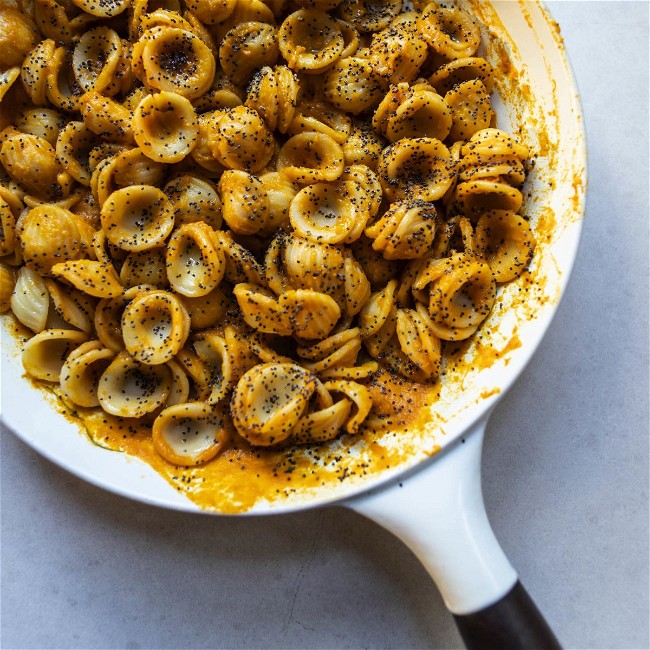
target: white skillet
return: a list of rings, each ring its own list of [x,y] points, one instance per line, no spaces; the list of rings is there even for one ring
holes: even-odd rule
[[[557,27],[541,4],[510,0],[492,3],[468,0],[462,3],[487,26],[484,36],[488,57],[495,61],[506,51],[519,80],[498,87],[504,101],[498,108],[500,128],[521,134],[538,156],[528,182],[529,196],[524,205],[536,229],[538,247],[532,269],[536,283],[532,290],[519,292],[521,281],[507,286],[500,299],[506,307],[491,316],[484,330],[493,347],[507,352],[491,366],[448,379],[438,404],[433,407],[430,427],[399,439],[410,454],[394,468],[333,487],[300,491],[283,501],[260,501],[248,514],[284,513],[338,502],[374,520],[404,541],[415,553],[436,582],[469,648],[556,648],[557,641],[521,585],[492,532],[482,502],[480,470],[483,435],[490,412],[532,356],[552,318],[572,268],[580,234],[586,186],[586,150],[579,99]],[[3,422],[30,446],[54,462],[90,482],[121,495],[166,508],[195,511],[199,508],[179,493],[148,466],[138,460],[96,447],[24,378],[18,346],[3,324],[2,332],[1,402]]]

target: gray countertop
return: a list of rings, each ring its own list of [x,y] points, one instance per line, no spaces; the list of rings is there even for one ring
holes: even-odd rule
[[[572,648],[648,648],[648,427],[648,2],[570,2],[548,3],[562,29],[582,95],[588,137],[590,181],[583,240],[566,296],[547,335],[527,369],[489,421],[484,460],[484,491],[491,522],[508,556],[565,646]],[[461,641],[436,589],[413,555],[385,530],[341,507],[270,518],[224,519],[160,510],[105,493],[45,461],[3,428],[1,439],[1,648],[457,648]]]

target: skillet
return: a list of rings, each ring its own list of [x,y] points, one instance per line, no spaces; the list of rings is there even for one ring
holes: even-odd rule
[[[372,444],[334,442],[325,449],[319,462],[324,473],[332,476],[321,485],[295,483],[277,497],[262,486],[248,503],[222,501],[205,510],[217,514],[260,514],[288,512],[337,502],[373,519],[400,537],[418,556],[439,587],[468,647],[557,647],[557,641],[519,582],[492,532],[481,500],[480,461],[484,427],[491,411],[534,353],[555,311],[572,266],[580,233],[586,185],[585,145],[579,101],[556,24],[540,4],[519,2],[463,3],[484,25],[488,59],[511,71],[496,85],[502,101],[496,101],[500,128],[521,135],[536,155],[536,164],[529,177],[525,212],[530,215],[539,245],[529,273],[502,289],[500,304],[483,328],[485,343],[463,350],[463,368],[448,370],[439,398],[429,411],[427,421],[397,438],[388,434],[373,439]],[[54,410],[50,399],[24,379],[19,353],[5,321],[3,327],[2,369],[3,421],[22,439],[45,456],[86,480],[119,494],[164,507],[194,512],[201,508],[169,485],[158,473],[136,459],[91,445],[76,424]],[[379,447],[391,461],[373,466],[369,461]],[[340,463],[330,470],[330,459],[344,455],[344,482]]]

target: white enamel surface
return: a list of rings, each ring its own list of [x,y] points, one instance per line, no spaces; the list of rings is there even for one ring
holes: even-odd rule
[[[150,468],[121,454],[107,452],[91,445],[74,424],[54,412],[50,403],[23,378],[19,357],[11,338],[3,331],[3,418],[5,423],[30,445],[60,465],[100,486],[146,502],[191,511],[199,510],[194,504],[182,497]],[[431,439],[404,465],[363,482],[344,484],[315,493],[299,495],[294,501],[257,504],[255,512],[286,512],[301,507],[331,503],[392,480],[402,472],[429,457],[436,445],[449,445],[489,410],[515,379],[533,353],[549,323],[557,303],[555,299],[532,320],[517,321],[514,317],[500,324],[499,336],[507,341],[507,332],[516,327],[522,346],[511,353],[507,363],[497,363],[474,376],[460,396],[451,390],[440,403],[440,412],[445,421],[444,432],[432,432]],[[525,3],[532,22],[541,36],[541,42],[532,37],[530,27],[521,14],[523,5],[513,2],[498,3],[498,8],[511,35],[526,48],[523,54],[527,62],[527,74],[538,99],[550,102],[548,88],[554,85],[553,78],[562,89],[558,117],[558,143],[565,153],[558,158],[564,167],[557,174],[558,187],[545,199],[561,215],[572,209],[570,201],[574,191],[570,170],[584,165],[584,149],[577,96],[566,62],[550,32],[540,8],[534,3]],[[552,286],[558,296],[568,278],[580,232],[580,220],[576,218],[559,231],[544,256]]]
[[[404,478],[390,488],[375,490],[349,501],[349,507],[368,517],[395,534],[412,550],[436,582],[447,607],[454,614],[468,614],[488,606],[510,591],[518,577],[500,546],[489,523],[483,502],[480,470],[483,439],[486,420],[482,419],[458,441],[446,449],[426,467]]]

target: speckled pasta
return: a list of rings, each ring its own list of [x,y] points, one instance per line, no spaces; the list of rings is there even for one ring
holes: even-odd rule
[[[10,313],[24,338],[23,363],[28,376],[49,384],[68,406],[101,411],[102,420],[142,431],[163,462],[180,467],[203,465],[234,448],[318,445],[339,437],[408,425],[381,390],[387,381],[413,386],[445,381],[450,342],[470,339],[489,317],[502,285],[524,274],[535,252],[534,226],[522,212],[529,159],[537,153],[497,126],[491,98],[502,70],[482,57],[480,25],[470,14],[447,3],[356,0],[36,0],[18,3],[25,11],[0,6],[0,23],[12,27],[0,40],[0,313]]]

